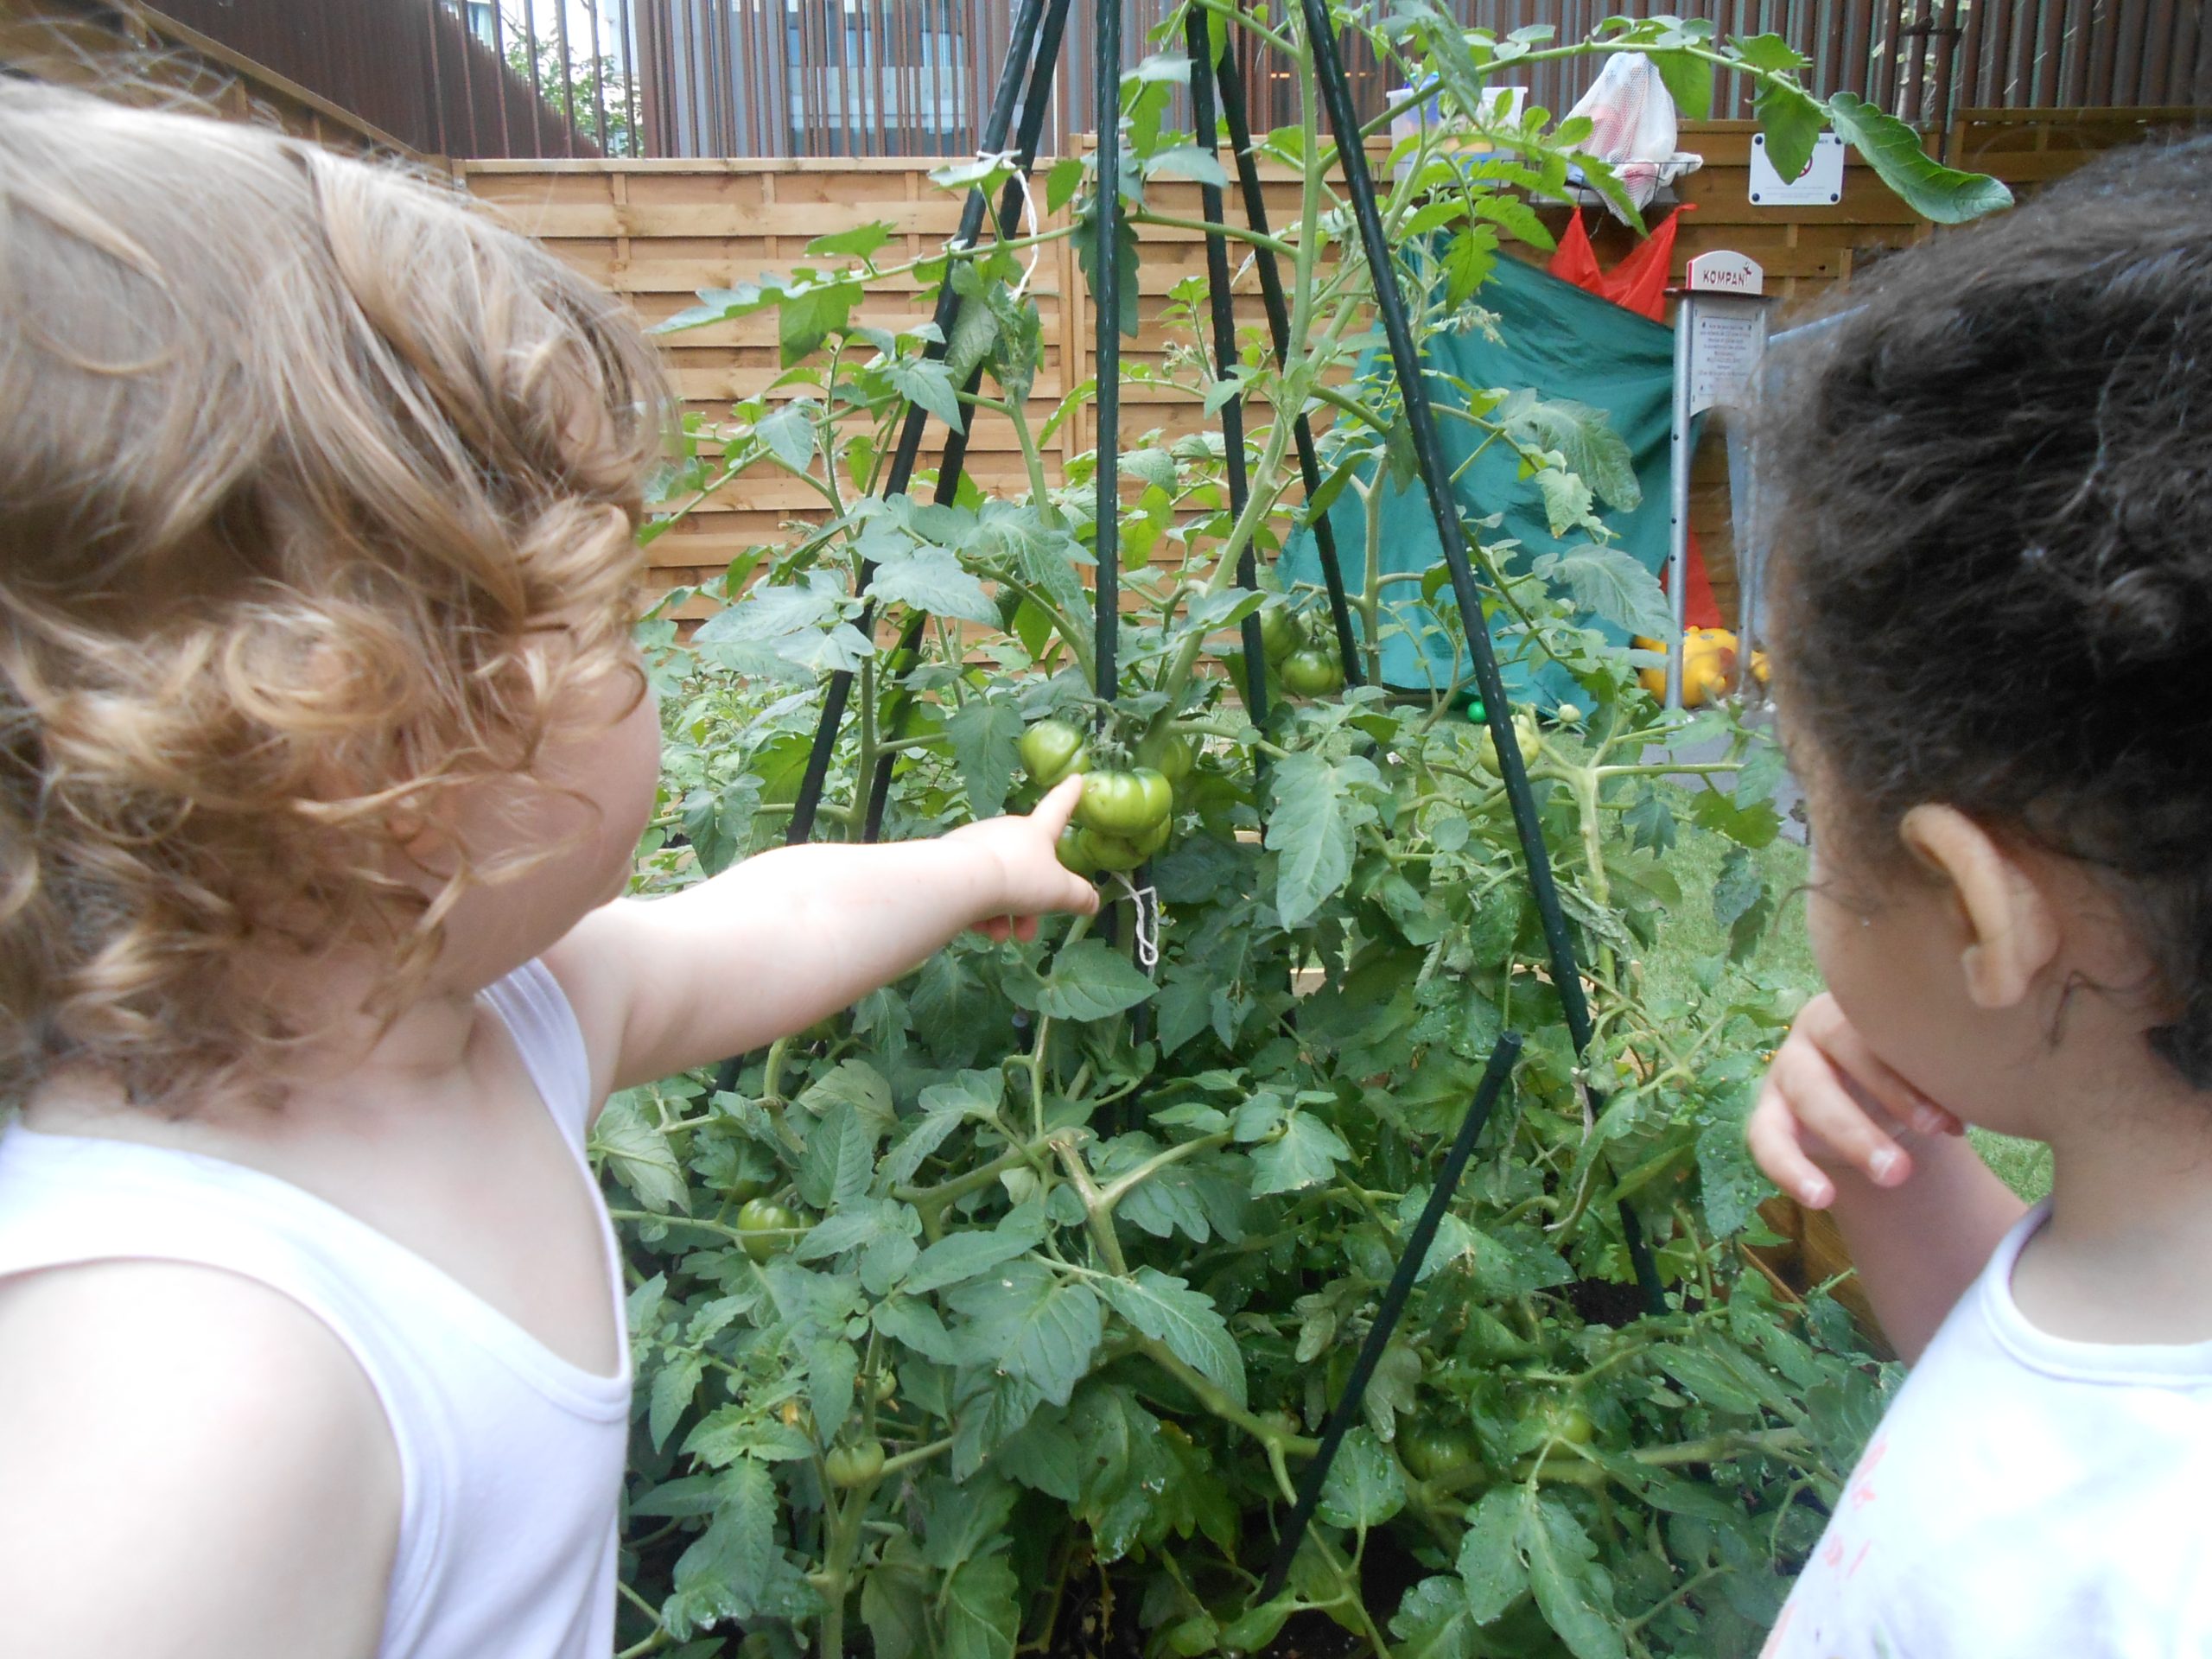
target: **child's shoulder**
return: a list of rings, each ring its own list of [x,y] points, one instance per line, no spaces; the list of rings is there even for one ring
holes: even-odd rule
[[[121,1259],[0,1277],[0,1592],[25,1651],[66,1653],[120,1649],[128,1633],[190,1622],[238,1655],[332,1651],[327,1625],[365,1632],[359,1651],[372,1650],[399,1514],[399,1474],[391,1438],[367,1378],[329,1330],[296,1302],[251,1279],[195,1264]]]

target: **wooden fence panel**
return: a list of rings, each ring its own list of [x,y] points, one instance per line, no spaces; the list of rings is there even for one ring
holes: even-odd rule
[[[808,238],[880,219],[899,235],[885,260],[919,257],[939,244],[958,220],[959,200],[928,183],[925,162],[866,160],[564,162],[474,162],[457,164],[467,188],[573,264],[625,296],[649,323],[693,304],[696,289],[734,283],[801,264]],[[1932,227],[1912,214],[1853,156],[1839,205],[1777,210],[1749,204],[1750,122],[1687,125],[1682,146],[1705,156],[1704,168],[1683,180],[1675,268],[1707,249],[1731,248],[1759,259],[1787,310],[1805,308],[1877,257],[1930,235]],[[2100,150],[2196,118],[2189,111],[2091,111],[2050,115],[2001,111],[1968,112],[1948,136],[1955,156],[2028,192]],[[794,479],[766,474],[748,478],[651,547],[657,579],[667,585],[691,584],[716,574],[747,547],[777,539],[793,520],[819,520],[823,500]],[[772,315],[667,338],[671,376],[688,408],[709,421],[726,418],[730,404],[763,392],[781,372]],[[1046,355],[1028,409],[1033,430],[1091,371],[1093,321],[1071,248],[1056,244],[1043,251],[1033,285],[1042,312]],[[1167,326],[1171,288],[1205,270],[1198,232],[1146,226],[1141,232],[1141,334],[1123,346],[1125,364],[1158,368],[1192,338]],[[1693,518],[1726,609],[1733,595],[1725,457],[1719,443],[1707,444],[1694,471]],[[1151,430],[1170,438],[1212,424],[1194,398],[1168,387],[1124,386],[1123,444],[1132,447]],[[1021,488],[1024,469],[1011,423],[988,412],[976,416],[968,466],[987,489]],[[922,315],[917,283],[891,281],[863,315],[888,325]],[[1088,406],[1058,431],[1046,458],[1050,474],[1096,442]],[[1584,209],[1601,262],[1611,265],[1634,245],[1628,230]],[[1295,176],[1272,168],[1265,173],[1274,223],[1293,222],[1298,200]],[[1149,194],[1158,212],[1197,218],[1197,187],[1166,182]],[[1263,327],[1255,278],[1244,266],[1236,283],[1240,323]],[[1554,232],[1565,226],[1568,208],[1539,210]],[[943,439],[934,428],[925,461]]]

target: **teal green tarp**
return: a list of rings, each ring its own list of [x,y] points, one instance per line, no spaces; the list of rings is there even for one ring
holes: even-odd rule
[[[1476,330],[1428,337],[1431,401],[1465,407],[1465,398],[1435,376],[1449,374],[1477,388],[1533,389],[1544,401],[1567,400],[1600,409],[1630,451],[1643,499],[1633,510],[1599,511],[1620,547],[1656,575],[1666,561],[1669,536],[1669,476],[1673,367],[1673,331],[1516,259],[1503,257],[1475,299],[1497,315],[1496,341]],[[1462,512],[1477,518],[1503,512],[1503,525],[1483,532],[1484,543],[1510,537],[1521,545],[1509,563],[1516,569],[1541,553],[1586,543],[1587,535],[1573,530],[1564,540],[1554,537],[1535,481],[1518,478],[1518,460],[1508,446],[1497,442],[1459,476],[1456,489]],[[1455,672],[1452,643],[1416,598],[1414,583],[1391,583],[1383,590],[1402,632],[1383,625],[1382,679],[1392,686],[1418,689],[1452,683],[1468,671],[1462,653]],[[1423,487],[1417,478],[1403,491],[1384,481],[1380,524],[1382,573],[1424,573],[1442,561],[1441,549]],[[1367,536],[1363,505],[1355,492],[1346,489],[1329,512],[1348,587],[1357,597],[1364,582]],[[1319,565],[1310,531],[1294,536],[1281,563],[1286,581],[1319,582]],[[1448,416],[1437,423],[1447,464],[1456,471],[1475,450],[1480,433]],[[1548,664],[1537,675],[1536,700],[1547,704],[1573,696],[1572,681]],[[1529,675],[1512,657],[1510,641],[1498,639],[1504,682],[1516,702],[1529,696]],[[1375,353],[1361,363],[1361,378],[1389,372],[1387,353]]]

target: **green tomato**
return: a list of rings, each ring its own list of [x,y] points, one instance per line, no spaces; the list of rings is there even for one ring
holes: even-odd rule
[[[1173,785],[1179,785],[1192,772],[1195,763],[1195,751],[1189,738],[1173,730],[1156,733],[1144,739],[1138,746],[1137,757],[1142,766],[1160,772]]]
[[[1499,750],[1495,734],[1485,725],[1479,734],[1477,747],[1477,761],[1481,769],[1493,775],[1498,774],[1500,770]]]
[[[758,1264],[790,1250],[804,1224],[794,1212],[782,1205],[756,1198],[741,1205],[735,1223],[745,1253]]]
[[[1144,862],[1146,855],[1132,841],[1122,836],[1085,828],[1079,831],[1079,854],[1090,861],[1096,870],[1123,872],[1135,869]]]
[[[1259,614],[1264,653],[1270,664],[1280,664],[1306,644],[1305,631],[1296,616],[1287,606],[1273,602],[1263,604]]]
[[[1168,817],[1173,809],[1173,788],[1168,779],[1160,772],[1147,766],[1127,772],[1105,771],[1088,774],[1076,816],[1086,828],[1108,835],[1133,838]]]
[[[1161,851],[1166,845],[1172,835],[1173,821],[1172,816],[1161,819],[1149,829],[1130,838],[1131,844],[1147,859]]]
[[[1314,697],[1332,695],[1342,690],[1345,681],[1342,665],[1332,654],[1310,647],[1293,652],[1280,666],[1284,686],[1294,696]]]
[[[1579,1406],[1570,1403],[1561,1403],[1552,1411],[1549,1421],[1552,1431],[1559,1439],[1571,1444],[1584,1445],[1591,1443],[1595,1434],[1594,1422],[1587,1412]]]
[[[1084,735],[1077,728],[1063,721],[1047,718],[1031,726],[1018,741],[1018,751],[1024,767],[1041,787],[1049,789],[1071,773],[1087,771],[1089,758]]]
[[[840,1489],[849,1489],[872,1484],[881,1477],[886,1460],[885,1449],[879,1440],[871,1440],[834,1448],[825,1457],[825,1471],[832,1485]]]
[[[1087,879],[1095,877],[1101,868],[1088,844],[1090,832],[1071,823],[1060,835],[1055,846],[1058,862],[1072,873]]]
[[[1408,1469],[1423,1481],[1448,1480],[1482,1463],[1478,1443],[1469,1429],[1422,1418],[1400,1431],[1397,1440],[1398,1455]]]
[[[1588,1413],[1572,1400],[1553,1397],[1532,1401],[1523,1408],[1516,1425],[1511,1442],[1516,1453],[1534,1452],[1550,1441],[1556,1440],[1575,1445],[1587,1445],[1595,1436],[1595,1426]]]

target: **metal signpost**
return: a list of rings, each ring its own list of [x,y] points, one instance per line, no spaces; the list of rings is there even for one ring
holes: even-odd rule
[[[1744,254],[1714,250],[1689,259],[1679,298],[1675,326],[1674,401],[1670,457],[1670,535],[1669,583],[1674,628],[1667,663],[1667,707],[1682,707],[1691,466],[1696,416],[1713,407],[1739,403],[1765,345],[1767,305],[1762,267]]]

